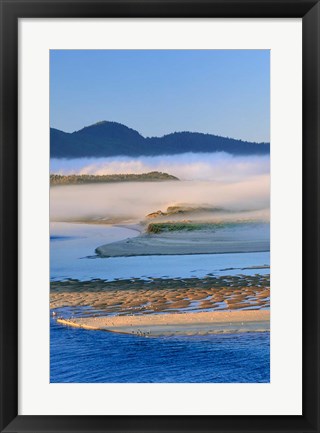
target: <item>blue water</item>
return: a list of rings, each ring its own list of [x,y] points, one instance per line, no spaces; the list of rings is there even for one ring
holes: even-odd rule
[[[199,336],[143,337],[99,331],[93,331],[64,327],[51,319],[51,383],[194,383],[264,383],[270,381],[270,361],[269,356],[270,333],[252,333],[232,335],[215,335]]]

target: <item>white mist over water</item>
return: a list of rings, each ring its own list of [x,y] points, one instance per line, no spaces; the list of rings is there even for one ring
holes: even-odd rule
[[[153,171],[159,171],[168,173],[177,177],[182,180],[209,180],[229,182],[235,182],[250,177],[264,174],[267,175],[270,171],[270,159],[269,155],[252,156],[234,156],[230,154],[222,152],[214,153],[185,153],[178,155],[165,155],[150,157],[143,156],[135,158],[123,156],[106,158],[55,159],[51,159],[51,173],[68,175],[69,174],[90,174],[94,175],[113,174],[131,173],[140,174]]]
[[[80,185],[58,186],[52,187],[50,191],[50,215],[51,221],[62,221],[102,219],[126,220],[141,221],[146,215],[159,209],[165,211],[168,206],[176,205],[181,203],[194,206],[219,207],[238,213],[246,211],[244,216],[248,218],[248,211],[260,211],[258,218],[268,219],[269,199],[269,175],[261,175],[237,182],[183,181],[143,182],[128,182]]]
[[[224,208],[228,212],[224,215],[227,220],[229,211],[241,213],[246,210],[244,218],[269,219],[270,174],[270,159],[268,155],[260,156],[234,156],[223,152],[206,154],[187,153],[179,155],[165,155],[153,157],[141,157],[137,158],[121,157],[91,159],[51,160],[51,172],[66,174],[74,173],[85,174],[145,173],[152,171],[161,171],[177,176],[181,181],[143,182],[131,182],[59,186],[52,187],[50,193],[51,221],[59,221],[103,219],[116,222],[127,221],[141,221],[147,214],[159,210],[166,211],[167,207],[180,204],[198,207]],[[198,219],[203,216],[193,214],[192,219]],[[242,216],[233,215],[234,219]],[[220,212],[219,218],[224,217]]]

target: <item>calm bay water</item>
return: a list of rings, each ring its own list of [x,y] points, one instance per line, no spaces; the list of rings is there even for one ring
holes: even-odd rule
[[[252,333],[233,335],[224,335],[161,337],[150,338],[98,331],[91,331],[64,327],[51,320],[51,383],[71,382],[82,383],[222,383],[264,383],[270,381],[270,366],[269,355],[270,333]]]

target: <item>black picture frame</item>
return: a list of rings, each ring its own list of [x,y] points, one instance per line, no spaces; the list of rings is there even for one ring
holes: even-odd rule
[[[1,343],[1,411],[0,432],[170,432],[320,432],[319,393],[319,289],[319,205],[320,201],[319,174],[320,100],[320,3],[314,0],[162,0],[91,0],[43,0],[39,1],[25,0],[0,0],[1,12],[1,187],[1,254],[0,267],[1,289]],[[299,416],[22,416],[18,414],[18,78],[18,19],[29,18],[155,17],[278,18],[302,18],[303,28],[303,414]]]

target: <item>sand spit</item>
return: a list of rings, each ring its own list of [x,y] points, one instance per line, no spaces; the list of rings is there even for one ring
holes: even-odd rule
[[[270,328],[270,311],[264,310],[262,311],[252,310],[247,311],[184,313],[131,316],[101,317],[74,318],[72,319],[57,319],[57,322],[64,325],[91,330],[99,330],[143,336],[195,335],[218,334],[225,334],[249,332],[268,332]]]
[[[155,234],[143,234],[139,236],[100,246],[96,248],[96,252],[99,256],[104,257],[138,256],[145,255],[178,255],[228,253],[264,252],[270,250],[270,243],[268,234],[266,230],[259,236],[248,236],[248,233],[239,233],[235,230],[227,230],[223,229],[215,230],[205,229],[196,231],[183,231]]]

